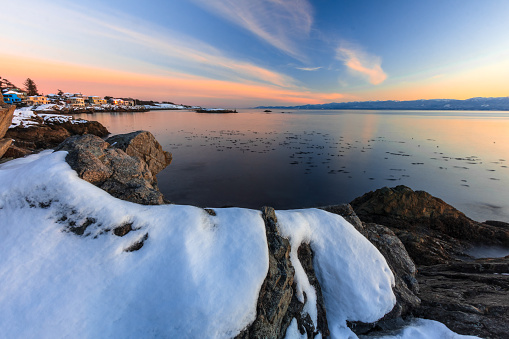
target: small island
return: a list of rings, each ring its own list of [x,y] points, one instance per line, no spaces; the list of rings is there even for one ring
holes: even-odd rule
[[[195,112],[200,113],[238,113],[236,109],[233,110],[220,108],[198,108],[200,109],[196,109]]]

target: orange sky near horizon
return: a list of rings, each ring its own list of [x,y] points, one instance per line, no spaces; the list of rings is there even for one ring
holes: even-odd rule
[[[345,96],[335,93],[317,93],[301,89],[286,89],[281,87],[268,85],[264,86],[259,83],[224,81],[183,74],[163,75],[147,74],[99,68],[25,57],[0,55],[0,64],[7,65],[7,69],[17,70],[11,74],[8,70],[2,76],[21,88],[26,78],[17,74],[24,74],[36,82],[39,92],[46,94],[55,93],[60,89],[66,92],[81,93],[91,95],[122,97],[130,97],[145,100],[167,101],[171,100],[182,104],[207,106],[216,102],[216,98],[227,98],[230,105],[240,107],[250,102],[254,105],[261,100],[274,103],[292,102],[299,104],[316,104],[331,101],[340,101]]]
[[[177,73],[168,75],[147,74],[108,69],[19,56],[0,55],[0,64],[5,65],[2,76],[20,87],[28,76],[35,81],[40,92],[46,94],[55,93],[60,89],[66,92],[79,92],[90,95],[122,97],[131,97],[144,100],[171,101],[181,104],[209,106],[223,104],[226,97],[229,107],[246,107],[258,105],[262,101],[267,105],[296,105],[335,102],[374,100],[409,100],[446,98],[451,99],[466,99],[478,96],[497,97],[509,94],[509,78],[509,61],[504,60],[497,64],[487,65],[454,74],[431,77],[424,81],[405,81],[348,93],[328,93],[312,92],[303,88],[289,89],[272,85],[263,85],[259,83],[224,81]]]

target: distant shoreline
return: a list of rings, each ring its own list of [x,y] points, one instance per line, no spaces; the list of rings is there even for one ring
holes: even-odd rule
[[[258,106],[254,109],[310,109],[317,110],[321,109],[336,110],[422,110],[473,111],[509,111],[509,97],[486,98],[481,97],[462,100],[450,99],[437,99],[421,100],[399,101],[392,100],[380,101],[362,101],[338,103],[315,104],[292,106]]]

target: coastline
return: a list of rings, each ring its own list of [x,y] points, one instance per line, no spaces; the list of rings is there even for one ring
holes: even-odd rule
[[[505,316],[501,313],[491,313],[486,303],[470,294],[461,300],[448,296],[462,288],[472,291],[472,284],[476,284],[477,296],[508,280],[506,276],[496,274],[504,271],[509,264],[509,257],[498,259],[477,259],[468,255],[466,250],[479,245],[498,245],[509,246],[509,225],[505,223],[478,223],[469,219],[450,205],[425,193],[398,186],[368,193],[352,202],[352,205],[338,205],[322,207],[324,215],[316,209],[305,209],[293,211],[275,211],[268,208],[262,209],[268,234],[273,225],[286,224],[284,216],[309,215],[310,220],[329,220],[331,214],[341,215],[381,252],[396,277],[395,293],[398,306],[380,321],[359,320],[348,325],[350,330],[360,335],[375,327],[395,330],[394,319],[410,319],[414,316],[441,321],[456,332],[465,334],[492,335],[502,332]],[[79,132],[56,149],[68,151],[65,161],[79,177],[77,183],[84,185],[86,180],[105,191],[93,193],[109,201],[115,197],[132,203],[140,209],[144,205],[159,205],[164,209],[181,211],[185,215],[193,215],[187,210],[202,211],[211,218],[238,211],[249,221],[256,211],[236,208],[229,209],[213,208],[205,210],[190,206],[168,205],[163,196],[158,194],[157,184],[153,179],[160,170],[168,165],[172,155],[167,156],[154,138],[150,143],[134,140],[150,133],[146,132],[112,137],[106,140]],[[127,253],[135,253],[157,241],[153,234],[153,226],[149,227],[133,222],[144,214],[136,214],[113,229],[102,229],[96,209],[71,218],[73,206],[51,207],[64,201],[57,188],[45,185],[50,193],[29,194],[26,208],[64,213],[64,223],[54,223],[80,239],[105,233],[120,238],[131,234],[132,241],[123,245]],[[326,309],[330,286],[321,278],[314,276],[313,261],[299,257],[310,281],[314,281],[315,291],[324,288],[323,297],[317,299],[317,306]],[[325,310],[318,322],[308,326],[306,332],[328,333]],[[262,325],[255,321],[236,337],[241,338],[251,331],[258,331],[261,325],[266,331],[267,324]],[[282,293],[276,283],[280,278],[274,277],[273,292],[262,287],[258,300],[265,300],[262,293]],[[490,306],[498,302],[503,309],[509,291],[500,291],[500,300],[488,299]],[[87,126],[87,124],[44,120],[39,123],[57,126],[62,124]],[[162,162],[153,169],[149,163],[155,153],[162,154]],[[269,250],[276,263],[281,262],[285,256]],[[281,313],[281,320],[289,330],[293,328],[289,320],[283,320],[285,313]],[[50,153],[35,155],[41,159],[41,167]],[[469,318],[475,317],[475,322],[469,322],[457,312],[466,313]],[[296,293],[288,279],[287,293]],[[308,250],[310,258],[318,248],[311,246]],[[479,333],[478,322],[488,324]],[[440,278],[440,290],[434,285],[436,277]],[[284,251],[287,258],[291,250],[289,243]],[[288,308],[305,307],[302,302]],[[397,260],[408,257],[403,265]],[[272,285],[268,276],[265,285]],[[398,248],[394,247],[395,242],[402,243]],[[268,303],[262,303],[262,308],[269,307]],[[286,274],[293,276],[291,268]],[[275,243],[286,242],[279,238]],[[484,282],[480,287],[478,278]],[[419,270],[415,269],[414,260]],[[146,193],[140,194],[142,188]]]

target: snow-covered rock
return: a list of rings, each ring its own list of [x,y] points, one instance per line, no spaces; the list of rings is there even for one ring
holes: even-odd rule
[[[265,224],[261,212],[247,209],[233,208],[206,210],[197,207],[172,205],[146,206],[120,200],[78,177],[65,161],[66,152],[46,151],[0,165],[0,328],[5,338],[155,338],[229,338],[237,336],[256,319],[259,293],[269,270],[269,255]],[[316,325],[317,317],[316,290],[310,282],[297,252],[302,243],[308,243],[314,254],[313,264],[323,292],[332,338],[357,338],[346,325],[346,321],[375,321],[391,310],[395,300],[392,290],[394,279],[382,255],[350,224],[341,217],[321,210],[309,210],[277,211],[277,232],[289,239],[291,264],[295,267],[296,297],[305,303],[303,310]],[[419,321],[403,332],[386,338],[411,338],[416,333],[427,339],[434,334],[455,335],[439,324]],[[303,334],[296,321],[290,320],[286,338],[301,338]]]

